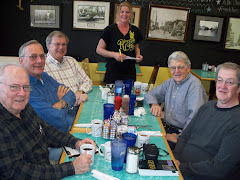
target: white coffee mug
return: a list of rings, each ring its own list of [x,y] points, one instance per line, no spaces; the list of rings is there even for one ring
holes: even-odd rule
[[[134,84],[134,90],[139,89],[141,89],[141,85],[142,83],[138,81],[135,81]]]
[[[139,132],[137,138],[137,147],[139,148],[143,147],[143,144],[149,144],[150,140],[150,135],[147,134],[142,132]]]
[[[103,88],[102,91],[102,98],[103,100],[107,100],[107,95],[110,90],[109,88]]]
[[[141,92],[142,94],[146,94],[148,91],[148,83],[142,83],[141,86]]]
[[[104,160],[110,162],[111,162],[111,141],[106,142],[105,144],[101,144],[99,147],[99,154],[102,156],[104,156]],[[101,147],[104,147],[104,154],[100,152]]]
[[[95,146],[91,144],[84,144],[80,146],[80,154],[83,154],[86,150],[87,154],[88,154],[92,155],[92,159],[91,157],[92,163],[90,164],[91,166],[94,162],[95,148]]]
[[[93,119],[95,120],[92,120],[90,125],[86,126],[86,133],[89,134],[90,134],[95,137],[99,137],[102,136],[102,131],[103,121],[98,119]],[[88,132],[88,128],[90,128],[91,126],[91,130],[92,131]]]

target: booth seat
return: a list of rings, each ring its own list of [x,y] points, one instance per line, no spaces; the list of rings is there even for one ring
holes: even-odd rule
[[[6,64],[19,64],[19,60],[18,56],[0,56],[0,66]]]

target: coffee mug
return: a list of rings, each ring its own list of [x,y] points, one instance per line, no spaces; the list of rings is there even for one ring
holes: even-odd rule
[[[86,133],[89,134],[90,134],[95,137],[99,137],[102,136],[102,131],[103,121],[98,119],[93,119],[95,120],[92,120],[90,125],[86,126]],[[90,128],[91,126],[91,130],[92,131],[88,132],[88,128]]]
[[[95,146],[91,144],[84,144],[80,146],[80,154],[83,154],[86,150],[87,154],[88,154],[92,155],[92,159],[91,157],[92,163],[90,164],[91,166],[94,162],[95,148]]]
[[[110,162],[111,162],[111,141],[106,142],[105,144],[101,144],[99,147],[99,154],[102,156],[104,156],[104,160]],[[104,154],[102,153],[100,149],[102,148],[100,147],[104,147]]]
[[[141,86],[141,92],[142,94],[146,94],[148,91],[148,83],[142,83]]]
[[[142,148],[143,146],[143,144],[149,144],[150,140],[150,135],[147,134],[143,132],[139,132],[137,138],[137,146],[138,148]]]
[[[109,88],[103,88],[102,91],[102,98],[103,100],[107,100],[107,95],[110,90]]]

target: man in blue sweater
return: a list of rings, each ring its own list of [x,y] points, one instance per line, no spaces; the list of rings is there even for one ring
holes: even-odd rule
[[[227,62],[218,66],[216,76],[216,93],[218,100],[216,101],[210,101],[202,106],[186,128],[182,132],[179,137],[174,151],[174,155],[181,171],[185,179],[198,179],[202,180],[213,179],[239,179],[240,175],[240,155],[239,151],[240,147],[240,109],[238,97],[240,90],[240,66],[234,63]]]
[[[74,109],[72,109],[76,101],[75,94],[67,87],[59,83],[46,73],[42,71],[44,71],[45,62],[46,58],[46,54],[44,53],[42,45],[36,40],[32,40],[25,43],[20,47],[19,52],[19,61],[20,63],[28,73],[32,90],[30,94],[30,98],[29,102],[32,106],[37,114],[44,120],[55,127],[64,132],[68,132],[74,121],[77,111]],[[56,149],[50,151],[50,160],[58,160],[63,149]]]

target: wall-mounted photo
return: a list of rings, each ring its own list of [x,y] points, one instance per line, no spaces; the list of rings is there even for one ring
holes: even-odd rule
[[[101,30],[105,28],[105,27],[109,25],[110,6],[110,2],[96,1],[88,1],[74,0],[73,3],[73,29],[84,29]]]
[[[141,12],[141,6],[136,5],[132,5],[133,16],[132,17],[130,20],[130,24],[137,26],[139,28],[140,28]],[[115,11],[114,18],[114,22],[115,24],[117,20],[117,16],[116,12],[117,14],[117,9],[119,8],[119,4],[115,4]]]
[[[60,8],[59,6],[47,5],[30,5],[30,26],[34,28],[60,28]]]
[[[155,40],[168,41],[179,42],[184,43],[186,39],[190,8],[178,7],[167,6],[157,5],[151,5],[150,3],[149,8],[148,20],[147,25],[146,38],[150,40]]]
[[[211,41],[220,42],[221,38],[223,24],[224,18],[218,17],[205,16],[197,15],[196,18],[194,34],[193,39],[196,40]]]
[[[239,32],[240,26],[240,18],[236,17],[229,17],[228,20],[228,27],[226,37],[224,48],[226,49],[239,50],[240,50],[240,30]]]

